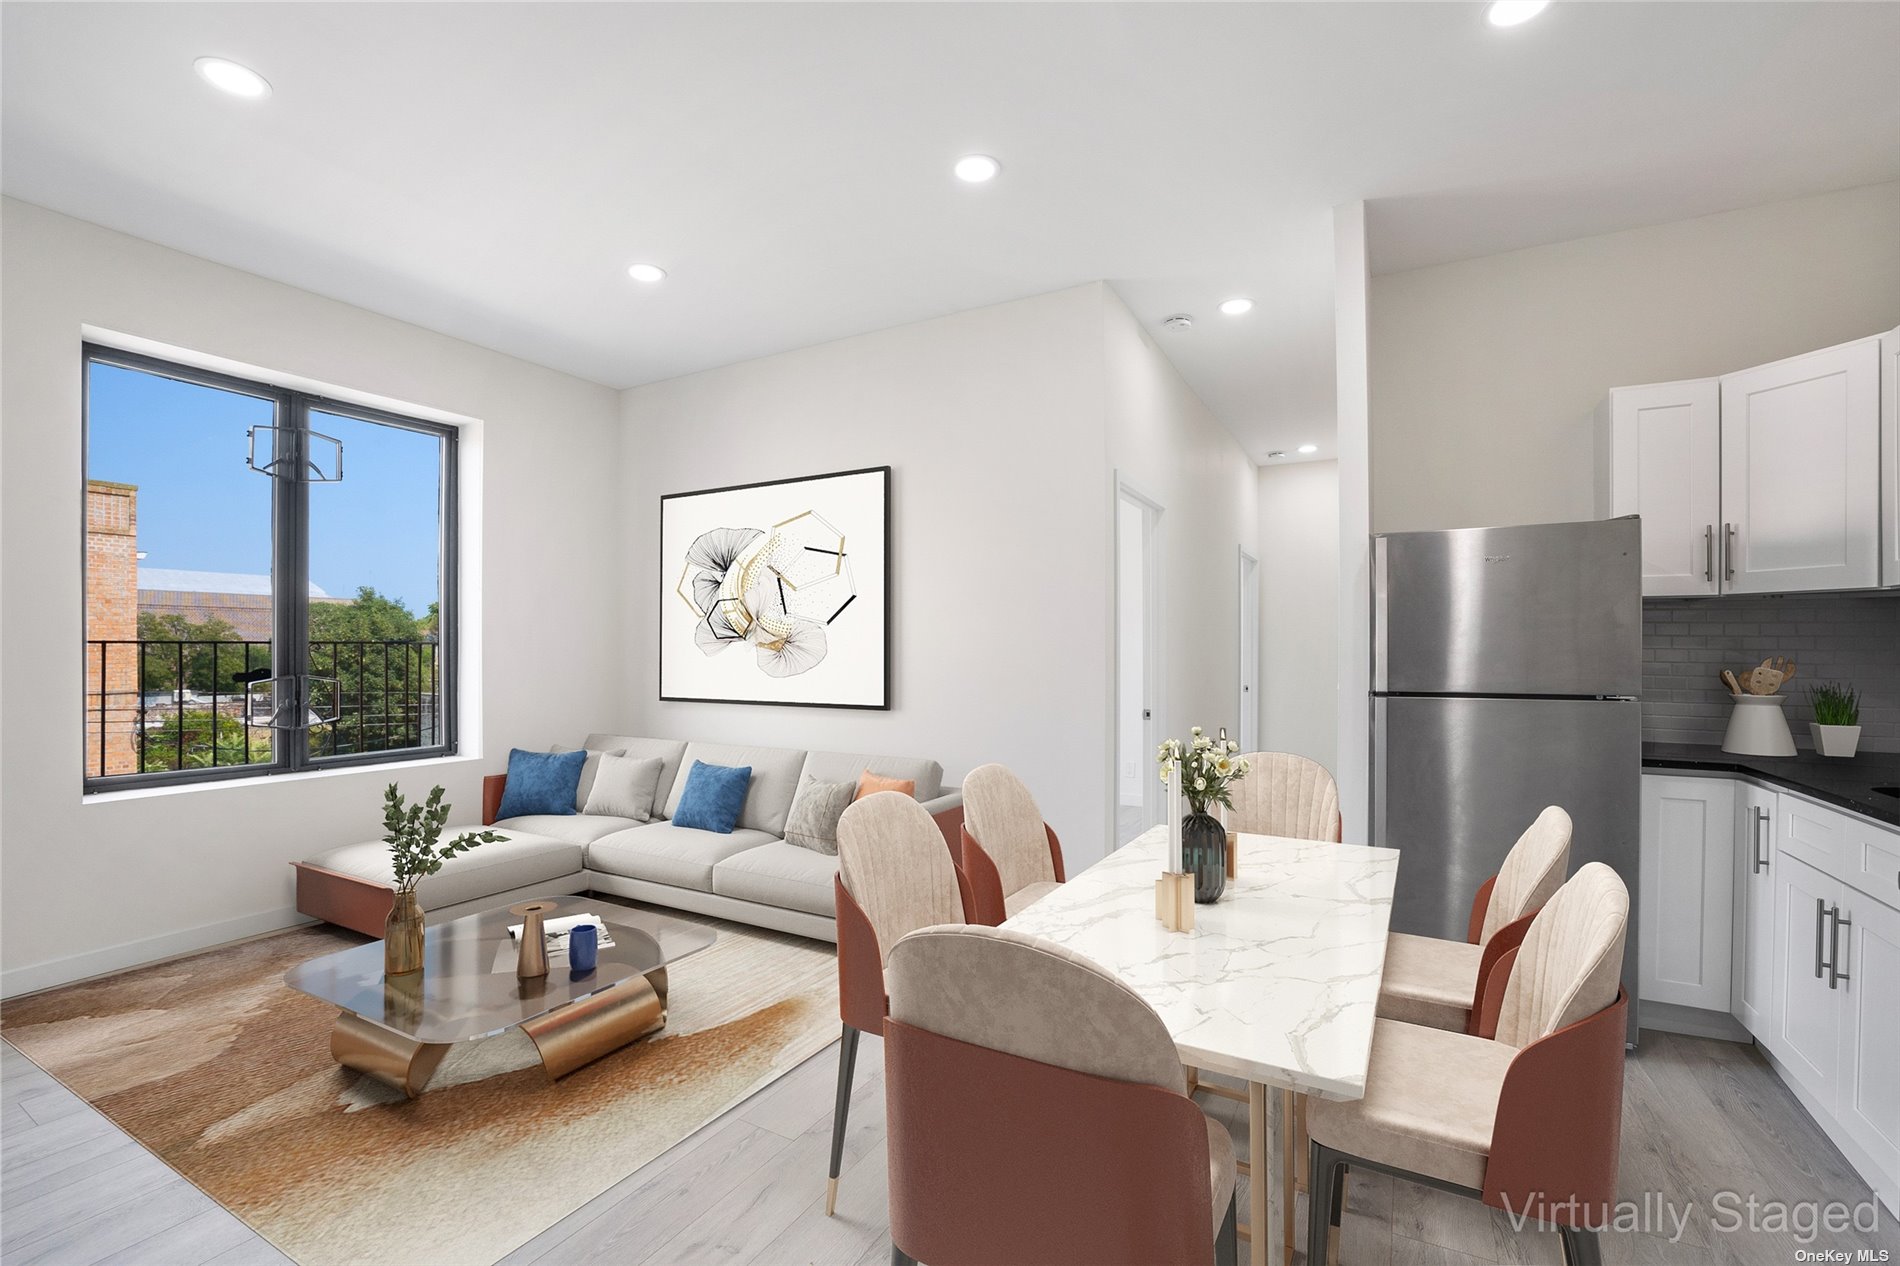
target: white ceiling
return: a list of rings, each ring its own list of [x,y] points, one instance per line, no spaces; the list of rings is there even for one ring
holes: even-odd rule
[[[1900,4],[1559,4],[1525,28],[1490,29],[1478,4],[1058,5],[180,4],[5,4],[2,180],[7,194],[620,387],[1105,277],[1254,456],[1312,441],[1330,455],[1333,405],[1331,207],[1371,199],[1376,270],[1402,269],[1900,177]],[[211,92],[190,67],[204,53],[233,57],[272,81],[269,101],[246,103]],[[950,161],[972,150],[997,155],[1004,174],[984,188],[956,184]],[[672,275],[656,288],[627,280],[631,261],[660,262]],[[1236,293],[1259,301],[1248,318],[1222,318],[1214,305]],[[1196,315],[1190,334],[1158,328],[1176,310]]]

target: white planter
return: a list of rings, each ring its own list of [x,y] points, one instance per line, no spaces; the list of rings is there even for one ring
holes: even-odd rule
[[[1855,755],[1861,727],[1857,725],[1851,726],[1826,725],[1811,722],[1809,727],[1815,751],[1822,756],[1847,758]]]
[[[1726,753],[1780,757],[1794,756],[1797,751],[1782,709],[1786,696],[1742,694],[1734,697],[1734,706],[1721,748]]]

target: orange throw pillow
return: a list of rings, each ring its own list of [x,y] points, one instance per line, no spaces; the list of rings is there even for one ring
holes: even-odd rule
[[[861,774],[854,800],[861,799],[878,792],[889,791],[899,792],[914,799],[916,792],[916,784],[914,779],[898,780],[877,775],[867,770]]]

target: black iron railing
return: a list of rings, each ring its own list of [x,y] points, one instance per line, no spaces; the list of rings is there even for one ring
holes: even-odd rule
[[[310,758],[429,747],[441,743],[438,697],[441,669],[438,644],[424,640],[325,640],[311,643],[304,671],[304,715],[279,707],[274,688],[282,679],[273,667],[270,641],[124,639],[87,642],[86,772],[91,777],[273,763],[280,757],[279,743],[301,743]]]

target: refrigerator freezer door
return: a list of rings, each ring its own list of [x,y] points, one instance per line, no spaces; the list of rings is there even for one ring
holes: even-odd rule
[[[1402,850],[1391,928],[1396,931],[1460,941],[1466,936],[1471,902],[1480,884],[1496,873],[1510,847],[1547,804],[1565,808],[1574,822],[1570,870],[1594,860],[1611,866],[1629,887],[1632,905],[1625,952],[1624,979],[1631,998],[1632,1041],[1637,1013],[1637,890],[1641,760],[1640,705],[1634,701],[1428,697],[1378,697],[1373,700],[1373,843]]]
[[[1637,696],[1641,685],[1641,576],[1639,520],[1624,518],[1604,521],[1380,535],[1374,538],[1373,579],[1374,633],[1372,691],[1380,693]]]

